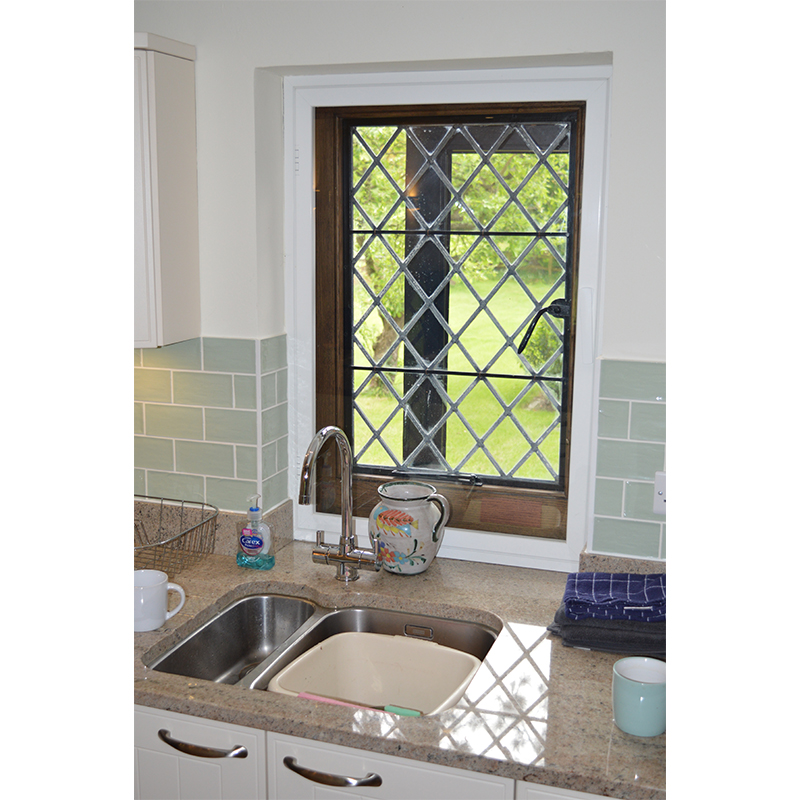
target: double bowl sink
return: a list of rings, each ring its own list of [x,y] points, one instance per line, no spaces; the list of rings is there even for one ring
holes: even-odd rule
[[[249,690],[264,690],[325,701],[377,708],[413,716],[439,713],[456,704],[492,646],[503,625],[498,619],[495,627],[481,623],[399,611],[360,607],[332,609],[303,598],[272,594],[259,594],[236,600],[199,628],[146,665],[153,670],[238,686]]]

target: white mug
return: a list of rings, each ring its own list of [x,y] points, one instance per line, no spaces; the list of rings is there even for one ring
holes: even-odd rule
[[[176,584],[168,582],[168,574],[155,570],[135,570],[134,575],[134,631],[150,631],[159,628],[182,608],[185,602],[185,593],[183,588]],[[180,595],[180,600],[177,607],[168,612],[168,593],[171,589]]]

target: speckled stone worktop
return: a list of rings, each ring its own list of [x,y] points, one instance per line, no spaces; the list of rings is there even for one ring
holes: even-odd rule
[[[135,669],[134,700],[136,704],[428,762],[617,798],[647,800],[665,797],[666,735],[641,739],[619,731],[612,722],[611,699],[612,664],[620,656],[568,648],[546,632],[563,595],[566,574],[437,558],[427,571],[414,577],[362,571],[359,580],[347,586],[334,579],[334,568],[311,563],[311,544],[293,541],[277,553],[276,566],[267,573],[238,568],[232,555],[212,555],[174,578],[187,592],[185,607],[157,631],[134,634]],[[328,607],[365,606],[403,610],[494,624],[501,619],[503,631],[464,695],[453,709],[428,717],[403,717],[378,711],[340,707],[263,691],[256,691],[153,671],[144,666],[233,600],[263,591],[301,596]]]

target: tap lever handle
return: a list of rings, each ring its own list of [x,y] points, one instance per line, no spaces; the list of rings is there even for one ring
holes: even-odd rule
[[[322,549],[326,551],[330,551],[334,546],[330,544],[326,544],[324,540],[325,534],[324,530],[316,530],[316,544],[317,548]]]

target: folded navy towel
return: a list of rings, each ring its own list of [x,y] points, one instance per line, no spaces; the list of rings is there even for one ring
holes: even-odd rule
[[[634,620],[646,622],[666,621],[666,574],[644,574],[579,572],[568,575],[563,601],[567,617],[575,621],[588,618],[612,620]]]
[[[548,628],[550,632],[562,639],[562,643],[566,646],[613,653],[666,658],[666,622],[645,622],[625,620],[602,620],[587,618],[576,622],[568,618],[563,602],[554,616],[554,620]]]

